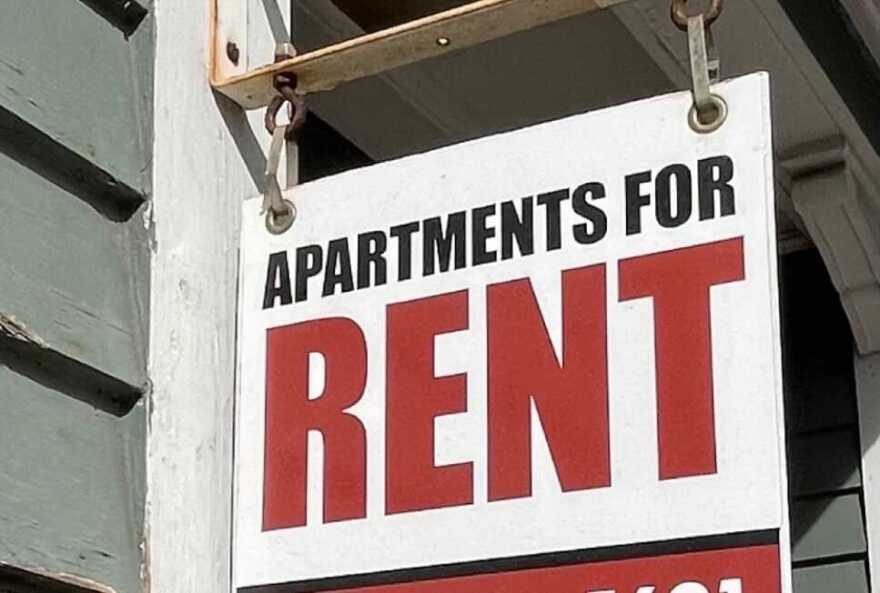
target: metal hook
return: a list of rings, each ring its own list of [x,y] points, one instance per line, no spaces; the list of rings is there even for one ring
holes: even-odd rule
[[[687,6],[688,0],[672,0],[671,11],[671,17],[673,22],[682,32],[688,32],[688,22],[691,17],[688,15]],[[710,27],[719,17],[723,9],[723,0],[712,0],[711,6],[707,12],[703,14],[706,27]]]
[[[281,153],[283,149],[287,132],[287,126],[277,126],[274,130],[267,160],[264,176],[264,187],[262,208],[261,213],[265,213],[267,229],[274,234],[282,234],[291,227],[296,217],[296,208],[290,200],[284,199],[277,175],[280,163]]]
[[[296,134],[305,122],[307,112],[304,97],[296,92],[297,78],[294,73],[280,73],[273,79],[273,86],[279,92],[272,100],[267,109],[264,122],[267,130],[272,136],[264,177],[264,189],[262,210],[266,217],[266,227],[272,234],[282,234],[290,228],[295,220],[297,212],[293,202],[284,198],[277,176],[281,157],[286,141],[290,142],[288,156],[289,160],[295,161],[295,143]],[[297,53],[291,43],[277,45],[275,56],[276,63],[292,57]],[[289,125],[279,126],[277,122],[278,113],[286,102],[291,108]],[[291,167],[297,167],[294,161],[288,164],[288,185],[295,184],[295,180],[291,181]],[[294,168],[293,177],[297,176]]]
[[[278,114],[282,106],[286,103],[290,105],[292,110],[290,123],[287,127],[287,140],[294,140],[298,132],[305,122],[307,115],[307,110],[304,96],[296,92],[297,78],[295,74],[289,73],[281,73],[276,75],[273,84],[279,93],[270,102],[265,115],[265,127],[270,134],[274,134],[277,124]]]
[[[719,17],[723,4],[722,0],[714,0],[709,12],[693,16],[686,16],[686,0],[672,0],[672,21],[681,29],[680,19],[685,16],[692,76],[692,88],[694,103],[688,117],[689,124],[697,133],[707,133],[717,130],[727,118],[728,108],[723,98],[711,92],[711,85],[720,79],[720,58],[714,40],[710,25]]]

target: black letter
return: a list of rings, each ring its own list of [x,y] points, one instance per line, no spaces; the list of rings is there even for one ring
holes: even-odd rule
[[[263,310],[275,307],[275,298],[280,298],[282,305],[288,305],[292,303],[292,299],[288,260],[286,251],[273,253],[269,256],[263,304]]]
[[[487,250],[487,243],[489,239],[495,237],[496,231],[494,227],[487,227],[487,219],[491,216],[495,215],[496,209],[496,205],[492,205],[476,208],[472,212],[472,247],[473,251],[472,262],[474,266],[497,261],[497,252]]]
[[[326,297],[335,294],[337,285],[341,286],[342,293],[349,292],[354,290],[354,284],[351,265],[350,253],[347,238],[343,238],[331,241],[328,245],[327,259],[322,296]]]
[[[575,240],[581,244],[594,244],[604,238],[607,232],[607,216],[602,210],[588,202],[587,198],[589,194],[592,200],[602,199],[606,197],[606,192],[603,184],[595,182],[584,184],[574,190],[572,200],[572,207],[575,213],[592,223],[592,231],[588,228],[591,226],[585,223],[574,225],[573,232]]]
[[[412,240],[412,235],[419,230],[420,223],[418,221],[391,227],[389,234],[398,241],[398,280],[403,281],[411,278]]]
[[[450,261],[454,241],[455,257],[455,269],[462,269],[466,264],[465,238],[466,222],[466,212],[456,212],[448,216],[446,234],[443,233],[441,217],[437,217],[425,220],[423,224],[423,276],[433,275],[435,271],[435,251],[439,264],[439,271],[444,272],[449,271]]]
[[[501,204],[501,225],[502,259],[507,260],[513,258],[513,239],[516,238],[517,245],[521,255],[525,256],[534,254],[533,197],[522,198],[522,216],[518,216],[514,203],[510,201]]]
[[[735,215],[735,208],[734,189],[730,183],[734,174],[734,167],[732,159],[727,156],[712,157],[698,161],[698,176],[700,221],[715,218],[715,205],[714,198],[715,190],[720,194],[721,216]],[[718,170],[717,179],[714,171]]]
[[[321,271],[323,264],[323,251],[321,247],[317,245],[312,245],[299,248],[296,251],[295,293],[295,301],[299,302],[307,300],[308,278],[316,275]]]
[[[656,214],[659,224],[666,228],[673,228],[685,223],[690,217],[692,210],[692,178],[689,168],[682,164],[674,164],[662,169],[656,179]],[[672,215],[671,180],[675,176],[676,194],[676,215]]]
[[[569,189],[564,189],[537,195],[537,203],[546,207],[546,215],[547,251],[557,250],[561,248],[561,201],[569,199]]]
[[[374,276],[375,280],[374,286],[384,285],[387,280],[387,264],[384,256],[387,246],[387,239],[384,233],[380,231],[362,233],[358,237],[358,288],[363,289],[371,286],[370,280],[371,278],[370,267],[373,266],[375,270]]]
[[[641,193],[641,185],[650,182],[652,178],[651,171],[647,171],[625,177],[626,197],[626,234],[631,235],[641,233],[641,208],[650,204],[650,195]]]

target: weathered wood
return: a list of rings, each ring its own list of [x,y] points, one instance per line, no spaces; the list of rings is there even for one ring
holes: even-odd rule
[[[152,74],[151,29],[148,18],[130,39],[82,3],[70,0],[62,2],[4,2],[0,33],[0,105],[81,157],[93,162],[115,179],[117,183],[142,193],[147,190],[150,137]]]
[[[860,453],[858,441],[858,432],[854,428],[811,434],[791,439],[789,463],[790,472],[790,493],[796,496],[811,495],[821,493],[829,493],[840,490],[857,488],[861,485],[860,462]]]
[[[213,86],[248,110],[266,106],[276,92],[272,84],[274,75],[282,72],[297,74],[299,92],[308,93],[332,89],[342,83],[369,76],[418,61],[437,56],[544,24],[607,7],[626,0],[480,0],[430,16],[314,51],[286,61],[257,68],[245,74],[225,79],[221,78],[223,55],[215,55]]]
[[[138,221],[122,224],[110,222],[97,211],[22,165],[0,153],[0,212],[3,218],[3,231],[0,235],[0,278],[0,349],[20,356],[24,362],[44,359],[50,366],[45,371],[71,388],[111,393],[95,393],[97,406],[99,397],[122,398],[118,403],[129,408],[146,382],[141,293],[146,281],[146,231]],[[5,356],[6,364],[16,363]]]
[[[82,583],[93,581],[121,593],[140,593],[140,543],[142,536],[144,494],[142,480],[145,418],[143,406],[137,406],[124,418],[114,417],[0,366],[0,445],[7,452],[0,467],[0,563],[40,573],[48,577],[65,578]],[[48,587],[39,591],[54,591]]]
[[[210,5],[205,1],[155,0],[153,13],[156,23],[156,112],[152,207],[155,248],[151,257],[150,348],[151,411],[148,440],[147,573],[153,591],[163,593],[230,592],[232,464],[237,270],[237,247],[241,200],[258,192],[255,184],[265,165],[265,149],[257,139],[268,139],[256,111],[250,122],[234,103],[212,93],[208,84],[195,84],[204,77],[211,42],[208,28],[193,25],[208,22]],[[227,32],[242,42],[252,56],[271,56],[275,40],[265,19],[271,0],[235,0],[243,9],[237,19],[229,20]],[[276,8],[288,16],[289,2],[281,0]]]
[[[862,517],[862,512],[858,494],[847,495],[796,502],[792,505],[792,523],[793,561],[798,562],[866,553],[866,542]]]
[[[833,564],[800,568],[794,569],[794,593],[868,593],[867,574],[864,561],[857,560],[838,564]]]
[[[144,202],[144,195],[138,191],[121,183],[99,165],[80,155],[7,109],[0,107],[0,152],[11,156],[17,161],[73,195],[88,203],[112,220],[121,221],[127,220]]]

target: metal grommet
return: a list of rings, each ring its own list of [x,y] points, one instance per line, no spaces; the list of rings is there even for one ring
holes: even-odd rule
[[[718,95],[713,93],[710,97],[711,104],[708,110],[711,113],[705,114],[705,111],[702,115],[696,105],[692,105],[688,117],[688,122],[691,128],[696,132],[702,134],[707,134],[718,130],[724,123],[728,116],[728,106],[725,100]]]
[[[265,222],[267,230],[272,234],[279,235],[284,233],[292,227],[297,215],[297,211],[295,205],[290,201],[284,198],[283,202],[285,210],[279,214],[270,207],[266,212]]]
[[[689,0],[673,0],[671,7],[671,16],[674,24],[682,31],[687,31],[688,26],[687,24],[689,16],[686,7]],[[719,17],[723,9],[723,0],[712,0],[710,8],[704,15],[705,23],[707,27],[712,25]]]

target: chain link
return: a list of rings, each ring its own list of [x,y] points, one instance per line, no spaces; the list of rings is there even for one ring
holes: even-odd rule
[[[671,17],[673,22],[682,32],[688,32],[688,21],[690,17],[687,10],[688,0],[672,0],[671,11]],[[723,9],[723,0],[712,0],[709,10],[703,14],[704,21],[707,28],[711,26],[719,17]]]
[[[277,176],[281,158],[281,154],[286,142],[295,143],[297,134],[305,122],[307,111],[304,96],[296,92],[298,80],[295,73],[281,72],[273,78],[273,86],[278,93],[270,102],[264,117],[265,128],[272,138],[265,170],[263,196],[263,211],[266,217],[266,227],[272,234],[281,234],[288,230],[294,222],[297,212],[293,202],[284,198]],[[289,44],[281,44],[276,51],[275,63],[291,58],[295,55],[295,49]],[[278,115],[285,103],[290,106],[290,122],[282,127],[278,123]],[[287,150],[294,149],[292,143]]]

